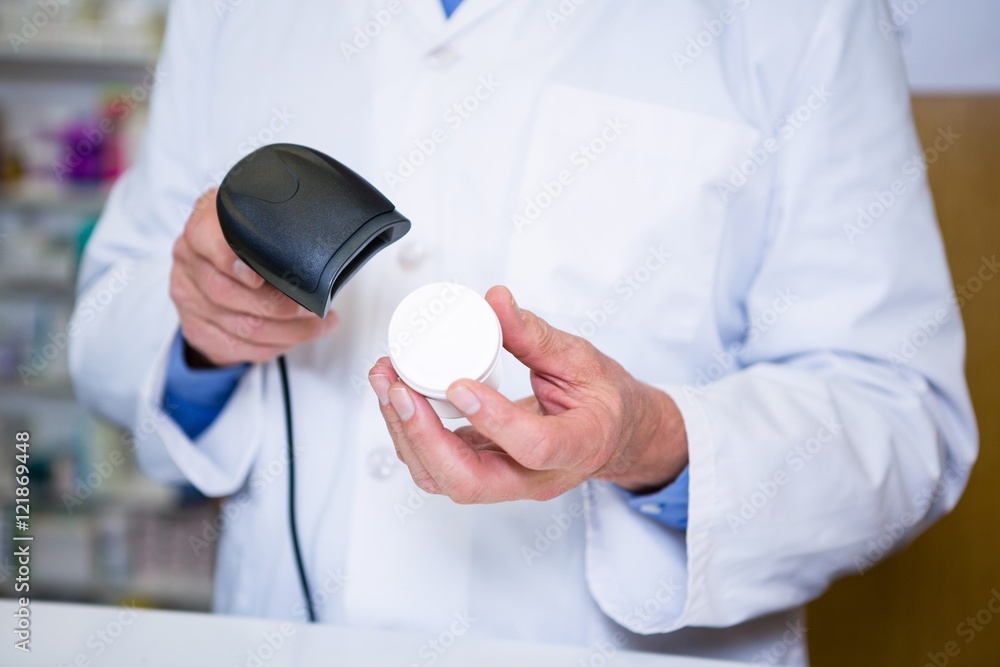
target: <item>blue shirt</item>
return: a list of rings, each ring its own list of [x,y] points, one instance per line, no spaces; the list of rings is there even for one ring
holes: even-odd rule
[[[183,339],[178,332],[171,349],[163,399],[164,410],[174,420],[190,439],[194,440],[206,430],[221,412],[247,369],[247,364],[215,369],[191,369],[185,360]],[[689,493],[688,488],[688,468],[672,483],[657,493],[639,496],[625,492],[632,508],[665,524],[682,530],[687,526]],[[441,0],[446,17],[450,17],[462,0]]]
[[[682,530],[686,529],[688,518],[689,486],[689,468],[685,467],[677,479],[658,492],[641,496],[633,494],[627,494],[629,504],[633,509],[649,516],[669,526]]]
[[[442,3],[446,17],[450,17],[455,10],[458,6],[462,0],[442,0]]]

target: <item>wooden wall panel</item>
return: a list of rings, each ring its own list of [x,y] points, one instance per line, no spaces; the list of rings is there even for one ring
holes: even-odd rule
[[[905,550],[862,575],[841,581],[809,608],[810,650],[814,667],[885,665],[984,667],[1000,666],[1000,613],[990,613],[986,605],[995,594],[994,609],[1000,609],[1000,362],[1000,275],[994,275],[962,309],[968,337],[967,373],[980,427],[981,452],[968,488],[958,507]],[[940,128],[952,128],[961,138],[927,170],[955,282],[963,284],[977,273],[985,257],[1000,256],[1000,97],[922,97],[914,100],[914,113],[922,143],[930,147]],[[979,620],[970,625],[965,618],[979,614]]]

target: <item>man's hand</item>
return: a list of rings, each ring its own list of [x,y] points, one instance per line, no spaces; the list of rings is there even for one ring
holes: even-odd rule
[[[683,421],[675,403],[665,394],[636,380],[619,365],[583,339],[554,328],[532,313],[520,310],[507,288],[493,287],[485,296],[500,320],[506,349],[531,369],[532,396],[515,403],[479,382],[459,379],[448,388],[447,397],[473,424],[453,432],[446,428],[426,400],[401,382],[387,358],[380,359],[368,374],[398,454],[420,488],[431,493],[444,493],[458,503],[487,503],[518,499],[547,500],[562,494],[591,477],[607,478],[632,491],[654,491],[672,481],[687,464],[687,441]]]
[[[272,359],[294,347],[332,332],[339,322],[332,311],[325,319],[320,319],[266,282],[235,255],[223,237],[216,209],[216,190],[211,190],[200,198],[173,248],[173,263],[170,280],[170,295],[178,311],[182,334],[189,347],[197,354],[189,362],[199,366],[222,366],[245,362],[259,362]]]

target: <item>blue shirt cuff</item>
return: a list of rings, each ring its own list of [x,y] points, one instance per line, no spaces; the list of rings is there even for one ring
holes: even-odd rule
[[[162,405],[165,412],[172,418],[191,440],[195,439],[210,426],[220,413],[236,388],[240,379],[249,367],[249,364],[207,369],[194,369],[189,367],[185,358],[183,339],[179,331],[173,341],[169,355]]]
[[[686,530],[688,517],[689,493],[689,467],[685,468],[675,481],[656,493],[638,496],[630,493],[628,501],[633,509],[671,527],[681,530]]]

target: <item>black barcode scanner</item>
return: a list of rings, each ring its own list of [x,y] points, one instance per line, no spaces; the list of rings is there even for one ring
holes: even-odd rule
[[[272,285],[320,318],[325,316],[336,293],[374,255],[406,234],[412,225],[385,196],[355,172],[321,152],[300,145],[276,144],[262,147],[242,158],[227,174],[218,191],[217,210],[223,234],[234,253]],[[280,355],[277,360],[282,387],[287,445],[289,492],[289,522],[293,554],[309,622],[316,622],[317,616],[304,566],[296,522],[295,461],[290,390],[286,360]]]
[[[273,144],[254,150],[231,168],[220,186],[217,199],[217,210],[223,234],[234,253],[271,284],[304,307],[323,318],[335,294],[374,255],[407,233],[411,224],[375,187],[349,168],[317,150],[294,144]]]

